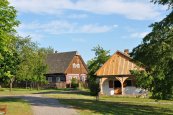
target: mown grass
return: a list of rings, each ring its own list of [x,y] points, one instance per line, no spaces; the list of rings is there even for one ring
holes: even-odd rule
[[[81,115],[89,115],[96,114],[101,115],[99,114],[122,115],[151,115],[173,115],[173,101],[162,100],[160,101],[152,99],[146,99],[131,97],[127,97],[107,96],[102,96],[100,97],[100,101],[95,101],[95,97],[90,96],[87,92],[61,92],[58,94],[46,94],[46,96],[55,98],[59,100],[61,104],[69,105],[73,107],[78,110]]]
[[[1,97],[0,100],[0,105],[7,105],[7,115],[32,115],[32,111],[30,105],[26,102],[23,100],[18,98],[6,97]]]
[[[62,91],[67,90],[71,90],[69,89],[44,89],[38,90],[34,89],[30,90],[31,89],[17,88],[13,88],[13,89],[10,93],[9,88],[1,88],[0,91],[0,96],[9,95],[9,96],[18,95],[34,94],[39,93],[50,92],[54,93],[52,92],[58,92],[64,90]]]
[[[173,101],[163,100],[146,99],[140,98],[131,97],[111,96],[102,96],[100,97],[100,101],[95,101],[95,97],[91,96],[90,96],[88,91],[77,91],[75,90],[71,91],[71,89],[52,89],[42,90],[36,91],[38,90],[20,89],[14,88],[12,92],[9,92],[9,89],[4,89],[0,91],[0,96],[3,95],[20,95],[31,94],[35,94],[39,93],[44,94],[44,96],[50,97],[58,99],[61,103],[65,105],[69,105],[76,109],[82,115],[94,115],[106,114],[115,115],[147,115],[157,115],[155,114],[162,115],[173,115]],[[3,104],[7,104],[8,106],[8,114],[6,115],[28,115],[32,114],[30,110],[30,106],[24,101],[22,99],[12,98],[6,98],[4,99],[0,98],[0,105]],[[22,112],[22,114],[18,113]],[[24,110],[26,113],[23,112]]]

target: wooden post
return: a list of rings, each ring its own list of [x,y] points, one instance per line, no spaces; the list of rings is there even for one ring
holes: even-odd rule
[[[102,78],[100,78],[100,84],[99,82],[100,86],[100,94],[103,94],[102,82]]]

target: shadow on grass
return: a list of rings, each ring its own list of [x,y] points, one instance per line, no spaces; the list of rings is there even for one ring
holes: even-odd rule
[[[47,91],[43,92],[33,93],[31,94],[72,94],[83,95],[88,96],[91,94],[89,92],[77,90],[75,89],[58,89],[55,91]]]
[[[0,100],[0,104],[3,103],[8,103],[11,102],[9,103],[16,102],[24,102],[22,99],[13,97],[1,97]]]
[[[84,110],[90,110],[94,112],[94,113],[105,114],[121,114],[126,115],[131,114],[135,114],[137,115],[142,114],[146,115],[151,114],[153,115],[154,114],[160,115],[173,114],[173,110],[167,109],[168,108],[163,108],[155,107],[147,105],[140,105],[127,103],[115,102],[97,101],[93,100],[81,99],[57,99],[63,104],[67,104],[72,106],[77,109]]]

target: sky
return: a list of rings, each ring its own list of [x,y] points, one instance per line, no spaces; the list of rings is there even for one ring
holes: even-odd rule
[[[131,50],[142,42],[142,38],[150,32],[151,32],[151,28],[149,28],[149,25],[164,18],[168,14],[167,7],[158,5],[155,5],[148,0],[10,0],[10,5],[14,6],[18,13],[17,19],[21,22],[20,26],[16,28],[18,32],[18,34],[24,37],[29,36],[31,37],[33,41],[38,43],[40,47],[51,47],[60,52],[74,51],[78,51],[83,58],[86,63],[89,60],[94,57],[94,52],[91,50],[98,45],[102,47],[106,50],[110,50],[110,54],[112,54],[118,50],[123,51],[127,49]]]

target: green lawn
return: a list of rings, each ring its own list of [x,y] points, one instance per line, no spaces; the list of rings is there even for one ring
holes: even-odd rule
[[[90,96],[88,91],[83,91],[75,92],[68,91],[71,89],[55,89],[41,90],[37,91],[37,90],[21,89],[16,89],[16,88],[11,92],[10,93],[8,89],[4,89],[0,91],[0,95],[20,95],[29,94],[40,93],[44,94],[44,96],[55,98],[59,100],[61,104],[69,105],[76,109],[81,115],[104,114],[108,114],[129,115],[146,115],[150,114],[159,115],[173,115],[173,101],[163,100],[159,100],[159,101],[152,99],[145,99],[132,97],[110,96],[101,96],[99,102],[95,101],[95,97]],[[32,115],[31,110],[29,105],[24,101],[20,99],[14,98],[2,98],[1,96],[0,101],[0,105],[3,104],[7,104],[8,106],[8,114],[6,115]],[[54,93],[52,94],[49,93]]]
[[[32,115],[32,111],[29,104],[23,100],[18,98],[12,98],[8,97],[2,98],[1,96],[0,101],[0,105],[7,105],[7,115]]]
[[[70,90],[68,89],[47,89],[41,90],[31,89],[33,90],[27,89],[17,88],[13,88],[12,92],[9,91],[9,88],[1,88],[0,91],[0,96],[3,95],[19,95],[32,94],[37,93],[52,92],[56,92],[64,90]]]
[[[99,102],[95,101],[95,98],[91,96],[86,92],[76,92],[72,93],[66,92],[62,92],[64,93],[54,94],[46,94],[45,96],[56,98],[63,104],[70,105],[78,110],[81,115],[102,114],[107,114],[129,115],[146,115],[150,114],[159,115],[173,115],[173,101],[168,101],[164,100],[160,101],[156,101],[153,99],[146,99],[131,97],[125,97],[107,96],[103,96],[101,97]]]

